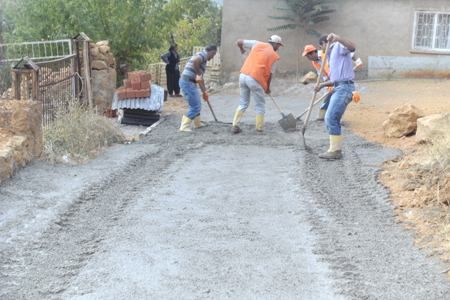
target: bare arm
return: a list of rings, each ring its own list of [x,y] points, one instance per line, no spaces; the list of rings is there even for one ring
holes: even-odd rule
[[[199,76],[203,75],[200,67],[202,62],[202,61],[201,57],[197,56],[193,59],[193,67],[197,76],[198,74]]]
[[[352,52],[355,51],[356,48],[354,43],[347,39],[345,39],[333,33],[330,33],[328,36],[328,42],[332,43],[334,42],[338,42],[342,44],[344,46],[350,51]]]
[[[199,76],[197,76],[196,79],[196,81],[198,84],[202,93],[206,93],[207,91],[204,81],[203,77]]]
[[[236,43],[240,50],[241,54],[245,53],[244,44],[244,40],[242,39],[238,39]]]
[[[267,90],[265,92],[268,94],[272,93],[271,92],[270,88],[272,76],[272,73],[270,73],[267,85]]]

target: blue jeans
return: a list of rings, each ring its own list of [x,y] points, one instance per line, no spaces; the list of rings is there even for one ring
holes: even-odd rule
[[[201,107],[201,100],[199,91],[196,83],[182,79],[180,79],[179,84],[182,91],[185,99],[188,103],[189,107],[189,109],[186,115],[189,119],[193,119],[199,115],[200,115]]]
[[[322,103],[320,107],[320,109],[327,110],[329,105],[330,99],[332,95],[332,93],[331,93],[327,96],[326,96]]]
[[[354,84],[349,83],[345,83],[334,87],[333,93],[331,97],[329,102],[327,111],[325,115],[325,122],[329,135],[341,135],[341,127],[340,122],[348,104],[352,101],[352,93],[355,89]]]

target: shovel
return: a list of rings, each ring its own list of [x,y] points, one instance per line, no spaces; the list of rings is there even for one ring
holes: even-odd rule
[[[317,90],[314,90],[314,93],[309,106],[307,115],[303,126],[301,131],[302,141],[305,149],[307,149],[307,148],[304,135],[308,124],[309,119],[311,115],[311,112],[315,102],[317,94]],[[325,64],[326,64],[329,47],[329,43],[327,43],[326,46],[324,58],[322,62],[322,63],[319,74],[317,78],[316,87],[320,82],[324,69]]]
[[[230,122],[223,122],[218,120],[215,114],[211,104],[210,103],[209,99],[208,101],[204,101],[207,103],[211,113],[216,123],[227,124],[233,124]]]
[[[329,92],[323,95],[313,103],[313,107],[314,106],[320,102],[329,95]],[[309,113],[309,108],[308,108],[298,116],[296,118],[297,120],[301,120],[301,117],[307,113],[308,111]]]
[[[287,115],[286,115],[283,113],[273,97],[269,94],[269,96],[272,100],[278,110],[282,116],[282,120],[281,118],[278,122],[282,128],[286,131],[292,131],[296,129],[297,125],[297,121],[294,116],[290,113]]]

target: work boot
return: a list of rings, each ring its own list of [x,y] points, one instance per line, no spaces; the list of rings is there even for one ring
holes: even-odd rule
[[[200,116],[200,115],[196,117],[195,117],[193,121],[194,125],[195,130],[196,129],[207,126],[207,124],[201,121]]]
[[[183,115],[180,128],[179,127],[179,131],[187,132],[191,132],[192,131],[191,126],[192,119],[188,118],[187,116]]]
[[[238,126],[233,126],[231,127],[231,131],[233,134],[237,134],[241,132],[242,131],[240,127]]]
[[[233,119],[232,126],[238,126],[242,117],[244,113],[244,111],[242,111],[238,108],[235,112]]]
[[[255,127],[257,132],[260,133],[262,133],[264,130],[264,115],[260,114],[257,114],[256,117],[256,123]]]
[[[231,131],[233,134],[237,134],[241,132],[242,131],[240,127],[238,126],[242,117],[244,113],[244,111],[242,111],[238,108],[239,109],[236,109],[233,119]]]
[[[326,110],[324,109],[320,109],[319,112],[318,116],[316,120],[319,121],[324,121],[325,116],[326,112]]]
[[[331,151],[333,152],[328,151],[321,154],[319,154],[319,158],[329,160],[337,160],[342,158],[342,152],[341,150],[337,150],[335,151]]]
[[[330,135],[329,138],[330,142],[330,146],[327,152],[320,154],[319,153],[319,158],[330,160],[334,160],[341,159],[342,157],[342,151],[341,149],[342,145],[342,141],[343,139],[341,135]]]

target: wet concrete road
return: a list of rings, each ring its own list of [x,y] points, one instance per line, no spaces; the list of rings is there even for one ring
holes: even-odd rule
[[[0,186],[0,204],[2,208],[0,228],[0,298],[5,299],[289,299],[449,299],[449,282],[442,273],[444,266],[415,247],[412,234],[396,223],[386,190],[375,181],[379,165],[384,160],[397,155],[394,151],[370,144],[346,132],[345,157],[342,161],[326,162],[318,159],[316,154],[327,148],[327,137],[321,123],[312,123],[306,139],[312,151],[305,151],[300,148],[298,133],[283,133],[277,124],[278,114],[272,110],[267,115],[266,133],[260,136],[254,132],[252,112],[245,115],[242,135],[232,136],[227,125],[213,124],[190,135],[177,133],[178,118],[171,117],[140,144],[115,146],[104,156],[84,166],[71,167],[63,166],[49,167],[40,161],[23,170],[12,180]],[[236,95],[219,95],[213,104],[220,119],[230,119],[236,103]],[[303,109],[286,96],[282,96],[279,103],[289,111]]]

